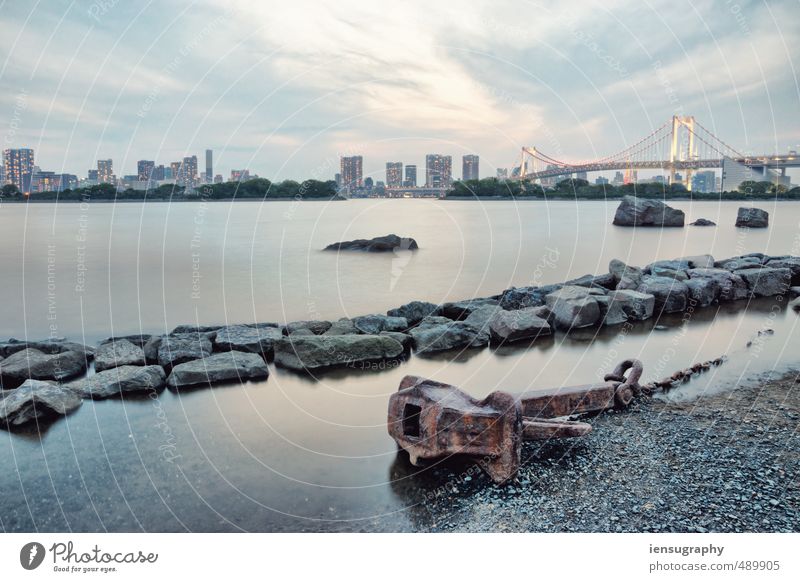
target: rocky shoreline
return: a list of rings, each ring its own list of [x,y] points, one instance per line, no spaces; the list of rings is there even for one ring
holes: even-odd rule
[[[471,349],[542,337],[560,331],[618,325],[709,306],[719,302],[746,301],[751,298],[800,294],[800,257],[753,253],[719,261],[709,254],[655,262],[640,268],[612,259],[608,274],[588,275],[560,284],[510,288],[497,295],[441,304],[414,301],[387,312],[331,321],[322,320],[216,326],[179,326],[166,335],[136,335],[108,338],[94,348],[62,340],[0,342],[0,426],[13,427],[69,413],[79,407],[83,398],[118,397],[128,393],[262,379],[269,376],[268,362],[297,373],[314,374],[334,367],[352,367],[451,350]]]
[[[743,385],[730,385],[728,391],[682,403],[650,398],[638,398],[628,410],[607,412],[591,420],[596,430],[578,440],[526,443],[516,485],[497,486],[475,466],[450,462],[425,470],[411,466],[402,451],[392,467],[392,489],[406,501],[420,531],[441,532],[795,532],[800,518],[800,450],[797,445],[797,428],[800,418],[800,370],[775,378],[765,375]]]

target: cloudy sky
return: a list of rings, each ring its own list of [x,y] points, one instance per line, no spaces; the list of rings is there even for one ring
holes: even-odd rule
[[[117,175],[134,173],[138,158],[166,163],[212,147],[218,174],[245,167],[272,179],[334,176],[341,154],[363,154],[365,172],[382,179],[386,160],[423,164],[425,153],[480,154],[482,176],[516,163],[522,145],[532,146],[569,162],[604,156],[632,144],[675,114],[690,115],[741,152],[783,152],[800,144],[800,85],[796,63],[800,58],[800,2],[792,1],[702,0],[603,0],[598,2],[446,1],[262,0],[184,2],[155,0],[132,3],[113,0],[6,0],[0,3],[0,92],[3,147],[33,147],[41,169],[84,174],[97,158],[113,158]]]

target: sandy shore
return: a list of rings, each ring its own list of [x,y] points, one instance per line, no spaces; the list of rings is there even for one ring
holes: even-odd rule
[[[785,532],[800,531],[800,454],[797,429],[800,424],[800,372],[773,379],[766,376],[753,383],[689,402],[677,403],[642,397],[627,411],[605,413],[590,420],[595,430],[583,439],[542,444],[526,444],[518,484],[498,488],[469,464],[448,464],[395,484],[395,491],[407,498],[421,531],[650,532]],[[393,471],[395,479],[415,471],[400,454]]]

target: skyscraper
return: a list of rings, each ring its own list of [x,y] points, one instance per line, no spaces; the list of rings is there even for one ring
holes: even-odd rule
[[[340,168],[343,189],[350,190],[361,188],[363,185],[362,177],[363,165],[363,160],[362,156],[346,156],[341,157]]]
[[[213,153],[211,149],[206,149],[205,154],[205,167],[206,165],[205,174],[207,183],[211,183],[214,175],[213,172],[213,168],[212,159]]]
[[[155,162],[147,160],[139,160],[137,163],[137,177],[138,181],[143,182],[149,181],[155,179],[153,175],[155,167]]]
[[[197,185],[198,181],[198,173],[197,156],[184,157],[181,169],[182,177],[181,184],[190,188]]]
[[[403,166],[402,162],[386,162],[386,186],[390,188],[402,186]]]
[[[405,177],[404,186],[407,187],[413,188],[417,187],[417,165],[405,165]]]
[[[114,179],[113,168],[113,159],[108,159],[106,160],[97,160],[98,178],[99,183],[113,183]]]
[[[16,185],[20,191],[25,191],[23,180],[24,174],[32,174],[34,170],[34,153],[33,149],[25,148],[7,149],[3,151],[3,163],[5,170],[5,183]]]
[[[428,154],[426,157],[426,187],[431,188],[446,188],[451,186],[452,182],[452,157],[439,154]]]
[[[479,155],[464,155],[462,159],[462,180],[479,180]]]

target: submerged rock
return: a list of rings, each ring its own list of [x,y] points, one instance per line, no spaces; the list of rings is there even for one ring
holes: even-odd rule
[[[689,291],[689,301],[692,306],[703,307],[707,307],[719,299],[721,291],[721,286],[718,279],[712,278],[695,277],[685,281]]]
[[[242,382],[257,379],[267,378],[269,374],[268,368],[262,357],[256,353],[244,352],[234,350],[214,354],[201,359],[183,363],[174,367],[167,380],[167,385],[174,388],[213,384],[223,382]]]
[[[313,336],[285,337],[275,344],[275,365],[298,371],[314,371],[330,367],[347,366],[362,362],[370,362],[397,358],[403,356],[404,348],[400,343],[387,335],[354,335],[326,336]]]
[[[545,297],[563,287],[561,283],[539,287],[513,287],[504,291],[500,299],[499,306],[506,310],[514,310],[540,306],[545,304]]]
[[[620,307],[629,321],[642,321],[648,319],[653,316],[655,305],[655,299],[654,295],[633,290],[626,289],[624,290],[618,290],[610,293],[609,298],[612,302]]]
[[[210,339],[204,335],[189,333],[187,334],[170,335],[163,337],[158,348],[158,364],[168,370],[177,365],[186,362],[206,357],[212,354],[212,344]]]
[[[689,224],[692,226],[716,226],[716,223],[710,220],[703,218],[698,218],[698,219],[691,223]]]
[[[358,331],[364,334],[376,335],[383,331],[392,331],[401,332],[406,330],[410,326],[405,317],[398,317],[379,315],[367,315],[353,318],[353,324]]]
[[[719,285],[719,295],[718,297],[720,301],[734,301],[748,298],[750,294],[747,285],[740,275],[734,273],[726,269],[718,268],[700,268],[687,270],[690,279],[701,278],[708,278],[715,279]]]
[[[499,310],[495,312],[489,323],[490,334],[492,342],[500,344],[507,342],[535,339],[537,337],[551,334],[551,328],[546,320],[536,315],[538,308],[528,308],[514,311]]]
[[[86,356],[82,353],[69,351],[52,354],[47,354],[33,348],[26,348],[7,357],[0,364],[0,383],[3,389],[15,388],[28,379],[61,381],[70,379],[85,372],[87,368]]]
[[[600,319],[600,308],[590,288],[574,286],[566,286],[546,296],[546,304],[552,315],[554,324],[558,327],[564,329],[570,329],[586,327],[597,324]]]
[[[420,301],[413,301],[397,308],[391,309],[387,312],[388,316],[393,317],[406,318],[408,325],[415,325],[423,319],[431,315],[437,315],[439,312],[439,306],[430,302]]]
[[[142,348],[125,339],[118,339],[103,343],[97,348],[95,355],[95,370],[99,372],[120,366],[145,366],[145,356]]]
[[[613,224],[620,226],[647,226],[684,227],[684,211],[672,208],[658,200],[643,199],[628,195],[624,196],[616,211]]]
[[[302,321],[297,321],[286,324],[285,329],[286,335],[290,335],[300,330],[308,330],[314,335],[323,335],[332,325],[331,321],[313,320],[304,320]]]
[[[751,208],[741,207],[738,209],[737,218],[735,224],[736,227],[765,228],[768,226],[768,220],[769,216],[768,212],[758,208]]]
[[[4,394],[0,400],[0,424],[9,427],[17,427],[36,420],[43,420],[50,417],[66,415],[80,407],[82,400],[74,393],[57,384],[36,380],[26,380],[21,386]]]
[[[331,327],[321,335],[328,335],[332,336],[341,335],[352,335],[361,333],[355,326],[352,320],[348,318],[342,318],[337,321],[332,323]]]
[[[735,274],[740,276],[745,282],[752,295],[756,297],[765,297],[784,294],[788,291],[791,281],[791,271],[787,268],[779,268],[763,267],[758,269],[748,269],[736,271]]]
[[[439,314],[452,320],[457,320],[464,319],[469,316],[472,312],[479,308],[487,305],[496,306],[500,304],[500,300],[495,297],[487,297],[485,298],[477,298],[469,300],[444,303],[439,310]]]
[[[126,393],[158,390],[164,387],[166,375],[163,369],[158,365],[138,366],[125,365],[103,371],[82,379],[71,382],[64,386],[84,398],[101,399],[120,395]]]
[[[415,351],[420,354],[431,353],[448,350],[475,347],[481,347],[487,345],[489,341],[489,335],[488,330],[483,330],[471,323],[464,321],[458,321],[445,324],[435,325],[421,325],[409,331],[414,341]]]
[[[390,252],[396,250],[418,250],[418,243],[412,237],[401,237],[395,234],[391,234],[370,239],[358,239],[350,241],[339,242],[328,245],[324,250],[329,251],[340,251],[345,250],[352,251],[379,252]]]
[[[786,268],[790,270],[791,274],[791,281],[792,285],[800,285],[800,257],[785,257],[781,258],[770,258],[766,261],[765,265],[771,268]]]

